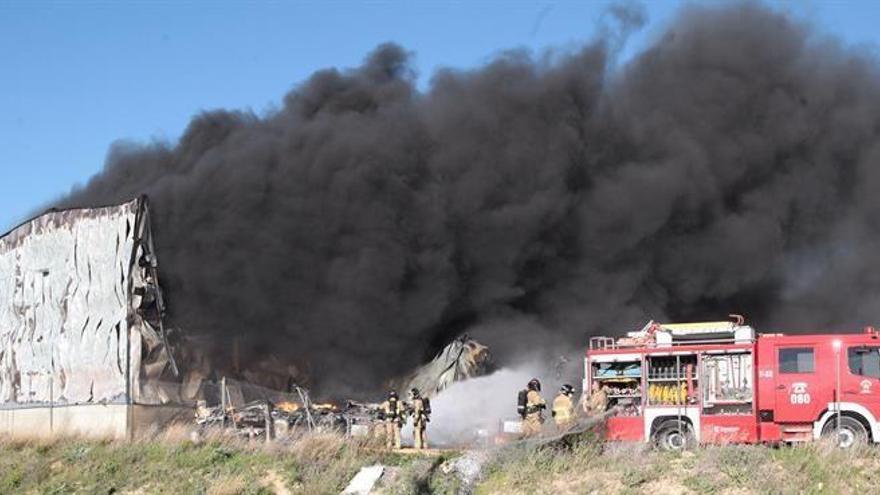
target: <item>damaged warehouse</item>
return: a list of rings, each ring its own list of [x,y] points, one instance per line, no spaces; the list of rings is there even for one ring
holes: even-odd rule
[[[157,261],[152,242],[147,198],[142,197],[123,204],[97,208],[50,211],[15,228],[0,239],[0,432],[20,436],[67,434],[123,438],[183,411],[179,393],[178,369],[169,350],[163,322],[164,304],[158,282]]]
[[[159,282],[158,259],[153,245],[149,204],[145,196],[119,205],[94,208],[52,210],[25,223],[0,238],[0,432],[16,436],[71,435],[129,438],[179,417],[192,418],[194,405],[222,403],[229,414],[248,416],[249,409],[270,407],[292,426],[299,423],[304,411],[314,415],[308,422],[326,423],[328,414],[335,422],[368,421],[376,406],[312,405],[306,390],[290,383],[295,377],[289,362],[264,361],[272,370],[259,370],[260,381],[273,377],[275,368],[284,371],[274,380],[288,385],[268,388],[257,385],[247,372],[232,373],[229,383],[223,370],[231,363],[211,363],[197,337],[174,335],[172,345],[165,327],[165,303]],[[409,375],[400,385],[418,385],[432,395],[456,381],[485,372],[489,363],[488,349],[464,337],[454,340],[433,361]],[[221,400],[219,380],[227,391],[228,400]]]

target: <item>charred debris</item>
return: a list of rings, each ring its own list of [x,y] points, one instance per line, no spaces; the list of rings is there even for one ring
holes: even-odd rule
[[[355,437],[367,437],[382,419],[381,403],[346,400],[319,402],[313,401],[308,390],[291,382],[285,391],[274,390],[250,383],[223,377],[217,382],[206,380],[200,384],[195,409],[195,422],[202,431],[213,430],[248,438],[289,438],[298,433],[331,431]],[[433,397],[455,382],[487,374],[494,369],[488,348],[464,334],[448,345],[432,360],[407,376],[389,383],[389,388],[405,390],[415,387],[428,397]]]

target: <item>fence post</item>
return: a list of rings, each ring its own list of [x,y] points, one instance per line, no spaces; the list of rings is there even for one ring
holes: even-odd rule
[[[221,425],[225,430],[226,424],[227,405],[226,398],[226,378],[225,376],[221,378],[220,394],[221,396],[221,402],[222,420]]]
[[[272,417],[272,403],[268,400],[266,400],[264,410],[265,432],[265,437],[266,443],[271,443],[274,438],[274,423]]]

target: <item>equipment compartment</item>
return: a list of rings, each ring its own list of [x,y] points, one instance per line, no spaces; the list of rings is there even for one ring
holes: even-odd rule
[[[704,355],[702,359],[703,391],[703,404],[704,414],[726,414],[731,415],[752,414],[753,388],[753,357],[751,353],[739,353],[737,354],[720,354]]]
[[[648,358],[648,405],[670,405],[681,406],[697,404],[699,400],[697,372],[697,355],[678,355],[674,356],[653,356]]]
[[[618,407],[617,416],[641,416],[642,394],[642,388],[641,384],[642,372],[641,361],[632,362],[594,363],[592,371],[593,381],[601,386],[604,390],[608,399],[608,408]]]

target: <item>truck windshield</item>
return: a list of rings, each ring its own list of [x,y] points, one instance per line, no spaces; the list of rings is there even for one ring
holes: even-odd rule
[[[858,347],[853,347],[848,349],[848,361],[850,372],[856,375],[869,377],[880,378],[880,347],[873,346],[862,346]]]

